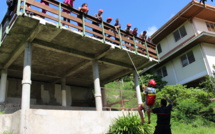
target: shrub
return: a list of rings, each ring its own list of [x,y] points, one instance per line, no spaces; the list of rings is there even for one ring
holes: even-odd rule
[[[110,126],[109,132],[112,134],[151,134],[153,132],[153,128],[152,125],[148,124],[139,125],[140,121],[140,119],[138,115],[136,114],[128,113],[128,115],[124,115],[116,119],[115,119],[114,123]]]

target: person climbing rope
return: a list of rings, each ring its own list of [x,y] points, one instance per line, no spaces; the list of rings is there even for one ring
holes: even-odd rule
[[[147,87],[144,85],[142,86],[143,90],[143,96],[144,94],[143,98],[145,98],[145,102],[144,103],[139,105],[138,108],[138,112],[140,116],[141,120],[140,124],[141,126],[144,122],[145,123],[144,117],[143,116],[143,112],[141,111],[145,111],[143,110],[147,111],[148,121],[149,125],[151,121],[150,120],[150,112],[148,112],[148,109],[152,107],[154,105],[156,97],[156,91],[154,87],[155,87],[156,83],[157,82],[153,79],[152,79],[148,81],[148,87]]]

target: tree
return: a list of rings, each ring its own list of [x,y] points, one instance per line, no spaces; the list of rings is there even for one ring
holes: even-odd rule
[[[206,76],[204,81],[199,84],[200,86],[201,88],[202,86],[205,91],[215,93],[215,71],[214,72],[213,70],[213,75],[212,76],[208,75]],[[215,69],[215,65],[214,67],[213,65],[214,71]]]

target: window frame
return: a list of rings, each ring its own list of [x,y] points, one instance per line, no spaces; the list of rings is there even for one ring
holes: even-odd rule
[[[160,68],[157,70],[157,75],[162,77],[163,78],[167,76],[168,76],[168,72],[167,71],[166,66],[164,66]]]
[[[173,31],[173,35],[176,43],[178,41],[187,35],[187,32],[184,25],[179,28],[174,32]]]
[[[185,67],[189,65],[190,64],[191,64],[196,61],[195,58],[193,51],[192,50],[188,52],[180,57],[181,61],[182,67]]]

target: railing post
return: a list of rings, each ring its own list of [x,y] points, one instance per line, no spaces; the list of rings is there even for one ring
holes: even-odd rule
[[[26,7],[26,0],[24,0],[23,5],[23,15],[25,13]]]
[[[82,36],[85,36],[86,33],[85,28],[85,17],[83,12],[82,15],[82,21],[83,31]]]
[[[137,49],[135,37],[133,36],[134,45],[135,49],[135,53],[137,54]]]
[[[105,43],[105,37],[104,24],[102,20],[102,29],[103,39],[103,43]]]
[[[148,46],[146,42],[147,41],[144,42],[146,48],[147,56],[149,60],[149,55]]]
[[[59,8],[58,13],[58,22],[57,26],[58,28],[62,28],[61,19],[61,3],[59,3],[59,7],[58,10]]]
[[[122,39],[120,30],[119,28],[118,33],[120,41],[120,47],[122,50]]]
[[[157,44],[156,46],[156,50],[158,61],[159,63],[160,61],[160,57],[158,53]]]
[[[16,10],[18,16],[19,14],[20,16],[20,10],[21,0],[18,0],[17,7],[17,12]]]

